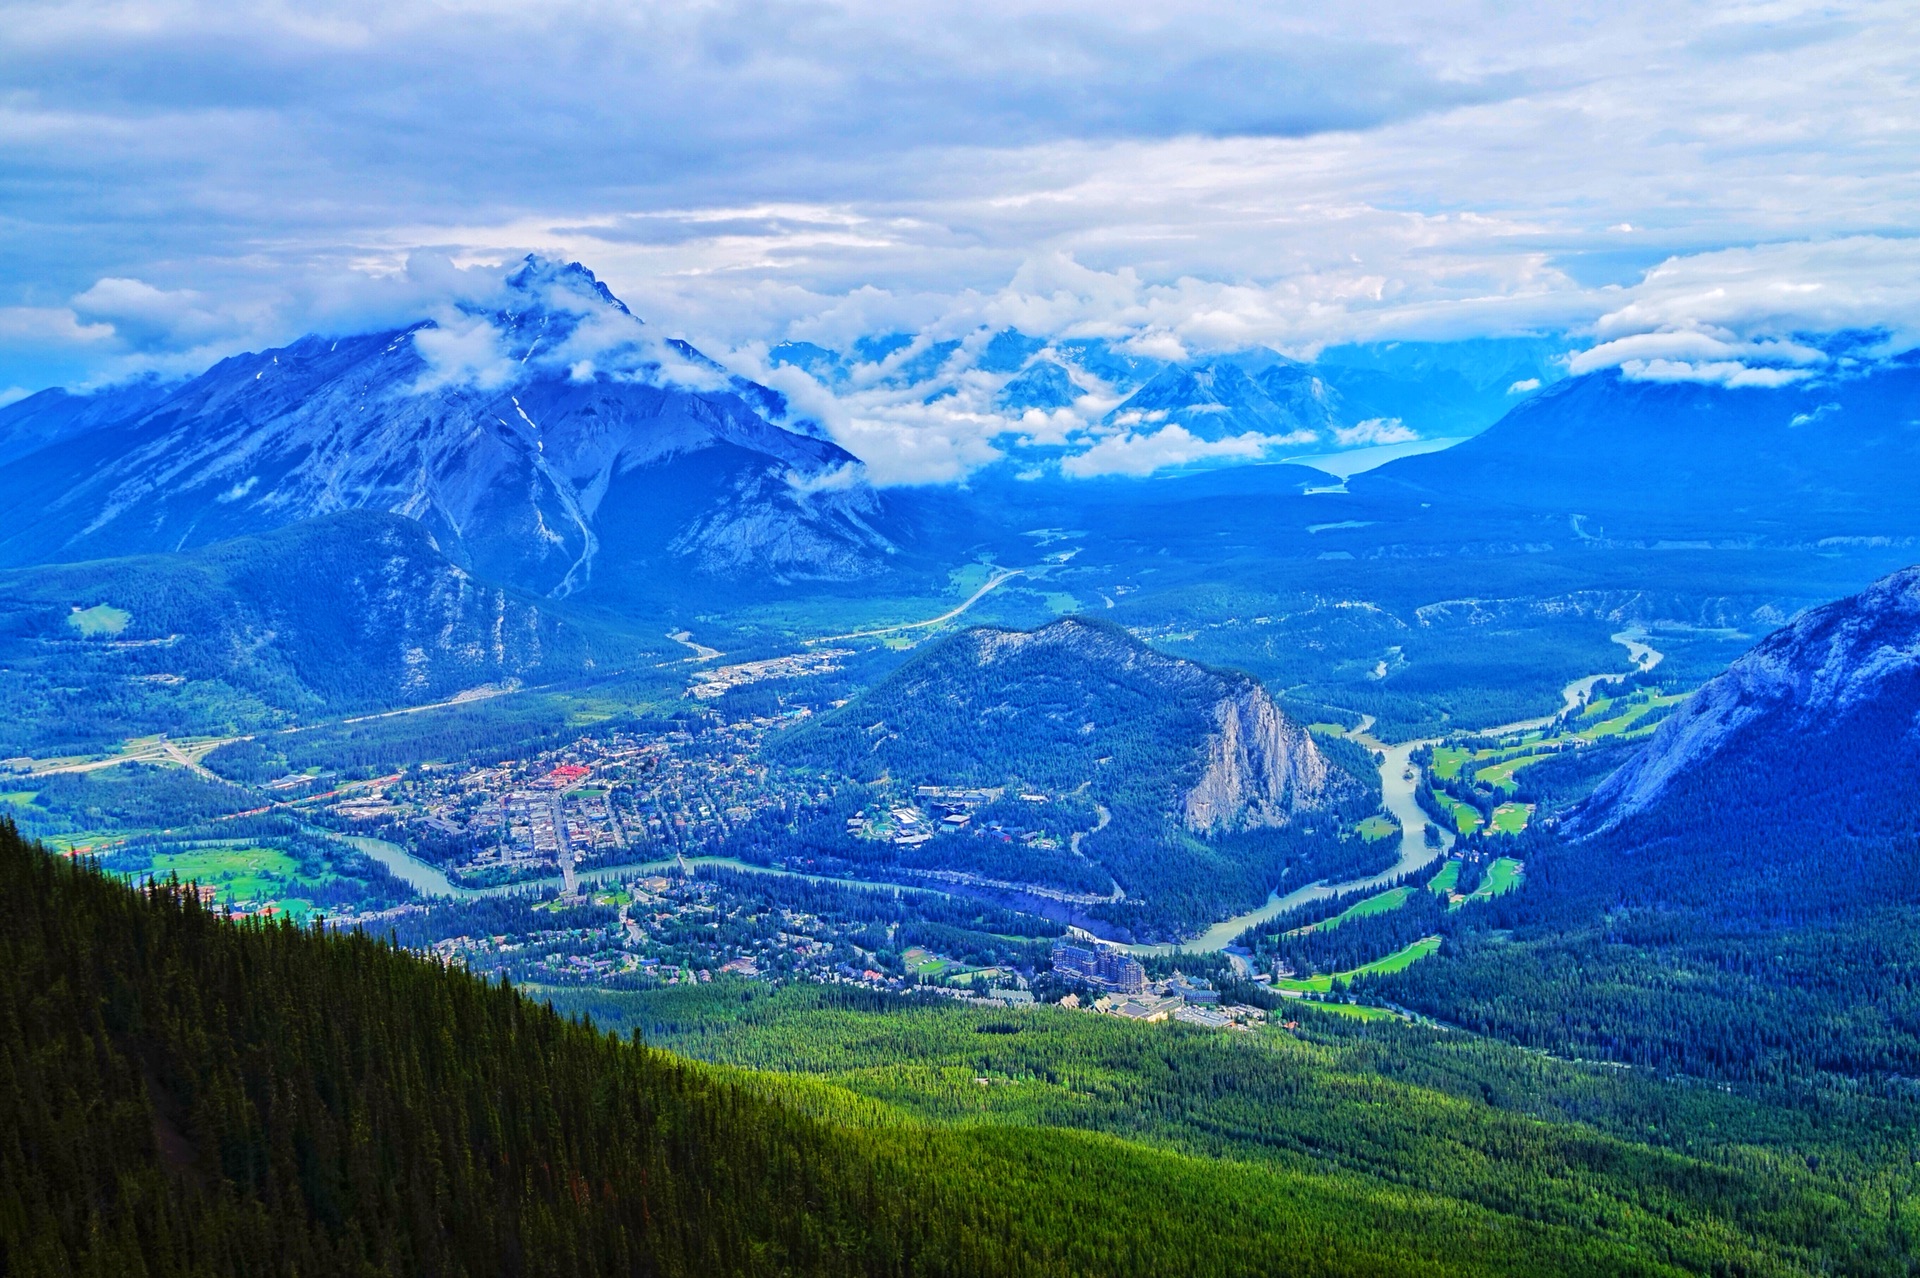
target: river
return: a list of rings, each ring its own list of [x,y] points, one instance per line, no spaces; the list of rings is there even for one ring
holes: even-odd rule
[[[1382,887],[1441,858],[1454,842],[1453,832],[1441,829],[1439,847],[1428,845],[1426,831],[1431,822],[1414,799],[1419,773],[1409,757],[1423,746],[1438,744],[1439,737],[1388,744],[1370,735],[1374,719],[1366,715],[1349,737],[1383,759],[1379,766],[1384,806],[1401,827],[1399,856],[1392,866],[1377,874],[1353,880],[1307,884],[1283,896],[1273,893],[1261,907],[1216,923],[1196,937],[1177,944],[1135,945],[1124,947],[1136,955],[1163,955],[1180,952],[1215,952],[1231,944],[1244,931],[1306,903],[1338,894]],[[560,875],[479,889],[456,886],[441,869],[412,855],[395,843],[365,836],[334,835],[368,855],[423,895],[468,900],[563,885]],[[629,878],[675,867],[722,866],[742,871],[803,879],[863,890],[946,894],[935,888],[811,875],[719,857],[698,857],[594,868],[576,872],[581,883]],[[1486,736],[1525,731],[1546,726],[1566,710],[1579,706],[1599,681],[1621,676],[1616,672],[1581,677],[1562,688],[1562,712],[1485,730]],[[1647,645],[1645,632],[1630,630],[1612,636],[1639,670],[1651,670],[1664,656]]]
[[[468,888],[453,884],[443,870],[416,857],[397,844],[372,837],[340,835],[318,829],[314,831],[348,843],[375,860],[423,896],[468,900],[563,886],[560,874],[484,888]],[[952,895],[935,888],[824,876],[759,865],[728,857],[702,856],[598,867],[576,871],[576,879],[583,884],[620,880],[681,867],[693,869],[706,865],[771,876],[793,878],[862,890]]]
[[[1135,945],[1124,947],[1137,956],[1215,952],[1232,943],[1241,933],[1299,906],[1334,895],[1382,887],[1443,857],[1455,841],[1454,832],[1440,828],[1440,846],[1429,846],[1425,836],[1430,820],[1414,799],[1419,773],[1409,757],[1423,746],[1436,745],[1442,738],[1430,738],[1389,745],[1372,737],[1373,716],[1364,716],[1349,738],[1383,758],[1379,766],[1384,806],[1401,826],[1400,854],[1394,865],[1379,874],[1341,882],[1315,882],[1281,896],[1273,893],[1261,907],[1214,924],[1196,937],[1177,944]],[[1562,691],[1562,709],[1554,714],[1483,730],[1483,735],[1495,736],[1544,728],[1562,714],[1583,704],[1598,682],[1621,677],[1621,672],[1588,675],[1567,684]],[[1611,635],[1612,641],[1623,646],[1635,668],[1651,671],[1665,655],[1650,647],[1645,631],[1633,629]]]

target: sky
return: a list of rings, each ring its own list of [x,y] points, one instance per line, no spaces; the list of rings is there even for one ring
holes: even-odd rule
[[[892,329],[948,336],[1010,325],[1048,336],[1106,336],[1171,359],[1262,344],[1304,359],[1338,343],[1559,332],[1577,336],[1572,372],[1619,366],[1633,375],[1772,385],[1820,365],[1823,333],[1870,331],[1876,351],[1920,343],[1920,6],[1705,3],[1526,4],[1410,3],[768,3],[763,0],[382,0],[378,3],[13,2],[0,41],[0,393],[186,371],[308,331],[360,331],[428,314],[466,272],[535,252],[586,263],[647,322],[751,370],[782,339],[837,343]]]

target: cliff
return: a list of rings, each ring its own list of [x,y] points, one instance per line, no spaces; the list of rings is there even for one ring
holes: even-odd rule
[[[1184,822],[1190,830],[1205,831],[1218,827],[1284,826],[1297,808],[1317,808],[1336,786],[1336,776],[1309,733],[1287,717],[1259,684],[1249,681],[1242,686],[1226,690],[1213,707],[1215,730],[1205,741],[1206,767],[1199,781],[1184,797]]]

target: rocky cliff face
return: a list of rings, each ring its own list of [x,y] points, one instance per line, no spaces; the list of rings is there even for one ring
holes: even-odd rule
[[[1764,739],[1770,755],[1780,743],[1801,739],[1809,744],[1864,717],[1912,737],[1920,708],[1920,566],[1886,576],[1861,594],[1809,611],[1770,636],[1701,689],[1660,727],[1646,747],[1600,786],[1567,822],[1575,834],[1597,834],[1657,805],[1688,772],[1736,758],[1743,749]],[[1875,788],[1876,778],[1862,778],[1862,788]]]
[[[977,646],[982,667],[1053,652],[1137,684],[1150,685],[1161,699],[1189,704],[1210,729],[1191,747],[1205,759],[1198,781],[1180,797],[1179,817],[1187,828],[1199,832],[1285,825],[1295,812],[1323,807],[1352,783],[1330,766],[1308,732],[1287,717],[1259,683],[1247,676],[1219,671],[1155,651],[1116,628],[1068,619],[1028,632],[977,630],[967,635]]]
[[[1213,706],[1216,729],[1206,742],[1206,768],[1199,782],[1185,795],[1184,820],[1188,828],[1203,832],[1217,827],[1282,826],[1297,809],[1317,808],[1333,789],[1334,774],[1309,733],[1285,716],[1262,687],[1249,681],[1245,686],[1226,691]]]

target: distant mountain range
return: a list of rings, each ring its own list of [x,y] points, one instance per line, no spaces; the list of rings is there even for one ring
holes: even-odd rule
[[[1772,388],[1635,380],[1611,369],[1563,381],[1526,401],[1484,433],[1443,452],[1401,459],[1353,480],[1354,493],[1403,509],[1423,503],[1448,511],[1471,510],[1480,518],[1539,513],[1556,537],[1599,544],[1620,541],[1722,541],[1732,537],[1882,536],[1920,533],[1920,505],[1911,498],[1920,477],[1920,357],[1908,356],[1834,376]]]
[[[178,387],[137,386],[85,399],[50,390],[0,411],[0,505],[30,515],[0,529],[0,562],[18,564],[190,548],[352,508],[388,511],[420,521],[451,560],[485,577],[544,594],[571,595],[598,581],[612,594],[639,592],[677,572],[837,580],[870,573],[893,549],[870,521],[881,507],[852,456],[789,415],[775,392],[730,375],[683,343],[658,340],[583,267],[528,259],[487,303],[389,331],[335,339],[311,336],[282,349],[233,357]]]
[[[1148,354],[1100,337],[1051,340],[1010,328],[988,335],[984,330],[962,339],[895,333],[859,339],[841,351],[806,342],[782,342],[768,353],[775,367],[796,367],[838,394],[909,391],[929,404],[948,401],[957,409],[1007,415],[1011,437],[1025,415],[1071,409],[1097,430],[1151,430],[1175,424],[1209,443],[1253,434],[1306,454],[1424,438],[1466,436],[1492,423],[1528,392],[1565,374],[1558,361],[1563,345],[1543,339],[1483,340],[1453,343],[1399,343],[1333,348],[1308,365],[1263,347],[1176,360]],[[1032,447],[1010,437],[1010,446],[1027,453]]]

